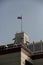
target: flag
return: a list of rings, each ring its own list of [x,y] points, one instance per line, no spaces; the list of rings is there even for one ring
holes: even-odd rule
[[[22,19],[22,15],[21,17],[17,17],[17,19]]]

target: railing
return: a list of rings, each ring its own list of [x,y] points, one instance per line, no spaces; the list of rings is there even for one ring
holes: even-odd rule
[[[32,53],[36,54],[34,53],[40,53],[38,52],[42,53],[43,51],[43,41],[42,40],[39,42],[35,42],[31,43],[27,46],[32,52]]]
[[[0,46],[0,51],[5,50],[11,49],[14,48],[21,47],[21,45],[19,44],[6,44],[8,45],[4,45]]]

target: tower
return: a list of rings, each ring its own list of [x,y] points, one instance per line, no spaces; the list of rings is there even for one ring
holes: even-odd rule
[[[26,45],[28,41],[28,35],[24,32],[20,32],[22,33],[17,33],[15,34],[15,38],[12,40],[16,40],[13,42],[16,44],[25,44]]]

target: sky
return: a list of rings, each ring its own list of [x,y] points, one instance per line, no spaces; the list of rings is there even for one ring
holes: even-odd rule
[[[0,45],[7,44],[14,42],[12,39],[14,38],[16,33],[21,32],[21,20],[18,20],[17,18],[18,16],[22,16],[22,28],[23,32],[26,32],[28,34],[30,42],[36,41],[34,42],[38,41],[43,40],[43,0],[0,0]]]

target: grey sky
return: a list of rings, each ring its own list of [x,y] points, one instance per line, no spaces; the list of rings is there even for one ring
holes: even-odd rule
[[[20,24],[21,24],[19,20],[17,20],[17,17],[22,15],[23,19],[23,31],[27,33],[29,37],[31,43],[33,41],[38,41],[43,40],[43,0],[0,0],[0,44],[5,44],[13,42],[12,39],[13,38],[14,38],[16,32],[20,32]]]

